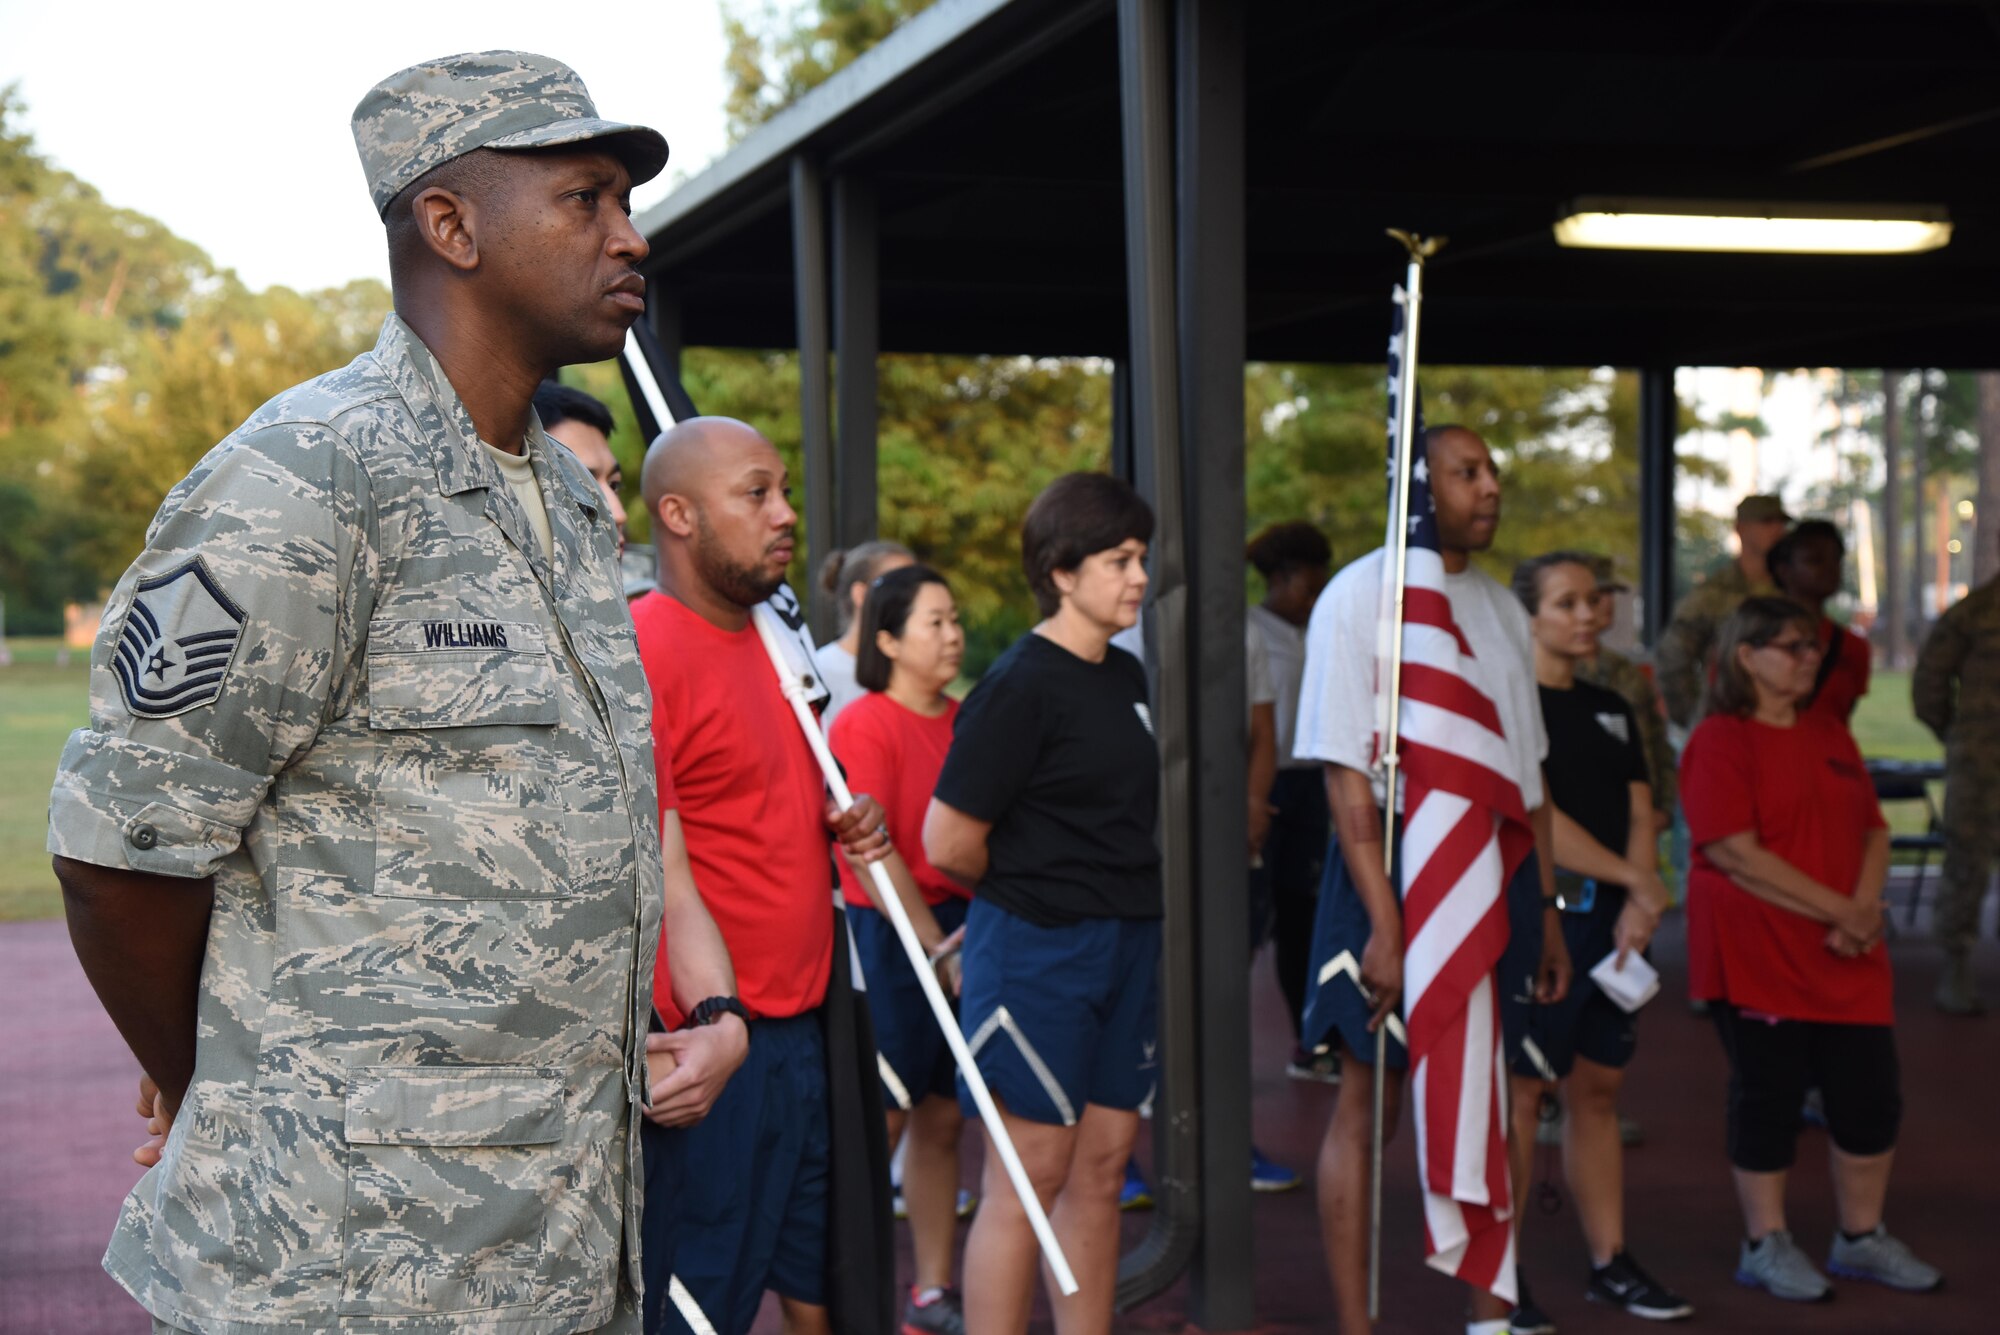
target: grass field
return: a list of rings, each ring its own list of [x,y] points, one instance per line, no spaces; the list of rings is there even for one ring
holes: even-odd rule
[[[87,654],[75,653],[59,664],[59,643],[53,640],[12,639],[13,665],[0,669],[0,921],[58,916],[62,908],[44,847],[47,799],[55,764],[69,732],[87,722]],[[1882,671],[1875,674],[1870,693],[1861,700],[1852,726],[1865,756],[1905,759],[1940,758],[1940,744],[1910,714],[1908,673]],[[1900,804],[1886,813],[1898,830],[1921,830],[1924,817],[1914,804]]]
[[[18,638],[9,641],[13,664],[0,669],[0,921],[59,916],[60,898],[45,849],[46,816],[49,792],[56,763],[70,731],[88,722],[87,653],[73,652],[62,663],[60,641]]]

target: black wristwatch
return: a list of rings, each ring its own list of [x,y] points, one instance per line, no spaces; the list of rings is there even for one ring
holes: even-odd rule
[[[714,996],[697,1003],[686,1015],[680,1029],[684,1030],[713,1024],[726,1014],[733,1014],[743,1020],[747,1030],[751,1017],[743,1003],[736,996]]]

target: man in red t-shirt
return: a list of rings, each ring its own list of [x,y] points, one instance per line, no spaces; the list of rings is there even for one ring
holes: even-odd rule
[[[826,1258],[831,1161],[827,1051],[818,1013],[835,964],[830,830],[856,862],[889,854],[880,804],[862,796],[846,814],[835,809],[753,624],[750,610],[776,593],[793,556],[796,515],[786,500],[787,473],[774,447],[753,429],[727,419],[697,417],[664,432],[647,453],[641,483],[660,558],[660,590],[631,606],[649,686],[662,794],[673,793],[695,884],[729,947],[739,995],[700,1005],[687,1021],[698,1025],[729,1008],[753,1022],[749,1055],[704,1120],[679,1132],[680,1193],[658,1205],[676,1216],[675,1273],[721,1335],[747,1333],[767,1287],[781,1295],[788,1335],[828,1331]],[[670,1027],[683,1019],[664,978],[655,997]],[[675,1311],[666,1329],[684,1330]]]

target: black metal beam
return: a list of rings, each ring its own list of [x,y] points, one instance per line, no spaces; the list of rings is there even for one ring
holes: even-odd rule
[[[1641,516],[1639,588],[1642,636],[1647,646],[1654,646],[1671,615],[1675,593],[1675,448],[1679,413],[1674,368],[1654,366],[1640,369],[1639,446],[1640,472],[1639,497]]]
[[[1238,0],[1176,0],[1178,299],[1182,460],[1191,610],[1185,660],[1192,688],[1194,882],[1199,885],[1201,1228],[1191,1273],[1189,1318],[1203,1331],[1241,1331],[1254,1326],[1253,1222],[1247,1164],[1251,1153],[1247,819],[1247,728],[1243,554],[1246,537],[1244,390],[1246,327],[1244,14]]]
[[[1154,1192],[1158,1205],[1151,1230],[1137,1249],[1121,1258],[1117,1300],[1121,1308],[1154,1296],[1171,1284],[1191,1259],[1200,1225],[1199,1001],[1195,994],[1199,960],[1193,851],[1195,781],[1188,658],[1189,599],[1182,454],[1180,449],[1174,231],[1171,0],[1119,0],[1119,49],[1128,296],[1131,433],[1137,474],[1146,474],[1142,456],[1151,459],[1157,521],[1152,552],[1151,644],[1157,649],[1157,695],[1153,703],[1163,762],[1161,818],[1164,914],[1158,1014],[1160,1077],[1155,1102]]]
[[[823,558],[837,546],[829,362],[828,267],[824,187],[818,166],[803,154],[793,157],[790,170],[795,314],[800,383],[801,447],[805,477],[807,571],[817,571]],[[809,616],[815,637],[823,641],[834,633],[832,610],[821,597],[809,600]]]
[[[836,421],[834,541],[844,549],[877,537],[878,520],[877,433],[878,428],[877,361],[880,340],[879,239],[875,190],[868,181],[844,174],[833,183],[833,287]]]

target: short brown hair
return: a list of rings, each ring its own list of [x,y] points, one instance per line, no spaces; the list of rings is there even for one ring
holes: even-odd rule
[[[1738,651],[1742,646],[1763,647],[1772,643],[1785,628],[1795,626],[1815,637],[1818,627],[1813,614],[1785,597],[1755,596],[1746,599],[1719,629],[1715,676],[1707,694],[1705,715],[1719,714],[1746,717],[1753,713],[1757,703],[1756,686],[1738,660]]]
[[[1028,510],[1022,526],[1022,567],[1043,617],[1053,616],[1060,607],[1060,594],[1052,578],[1055,571],[1074,571],[1087,556],[1114,548],[1128,540],[1150,542],[1155,522],[1152,510],[1130,485],[1106,473],[1076,472],[1058,477],[1035,498]]]

